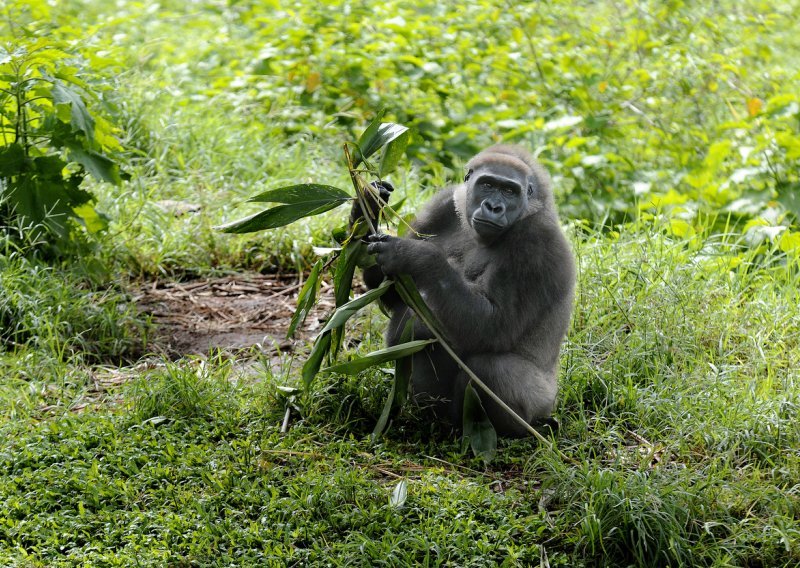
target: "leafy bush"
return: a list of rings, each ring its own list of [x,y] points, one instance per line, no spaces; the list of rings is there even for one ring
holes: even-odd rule
[[[120,185],[123,176],[118,164],[111,156],[122,149],[114,135],[116,130],[107,120],[90,112],[84,99],[92,94],[92,86],[82,79],[79,58],[60,42],[43,35],[20,33],[10,42],[0,43],[0,227],[32,227],[34,235],[43,235],[60,249],[69,241],[76,222],[92,234],[106,227],[106,220],[93,206],[96,197],[81,184],[88,173],[98,180]]]

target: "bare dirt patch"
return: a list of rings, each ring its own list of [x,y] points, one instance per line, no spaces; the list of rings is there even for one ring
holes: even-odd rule
[[[296,306],[297,295],[302,285],[296,276],[249,274],[241,274],[225,277],[200,279],[187,282],[150,282],[139,287],[134,294],[134,299],[142,312],[151,316],[157,330],[155,340],[156,348],[173,357],[194,354],[206,354],[215,349],[235,351],[257,347],[266,352],[293,350],[297,344],[305,345],[320,327],[334,306],[331,287],[323,283],[320,301],[297,332],[294,339],[286,339],[286,333]]]

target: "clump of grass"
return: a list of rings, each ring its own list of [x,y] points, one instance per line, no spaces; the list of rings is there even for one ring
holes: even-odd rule
[[[140,357],[146,348],[150,330],[148,322],[142,318],[124,293],[112,288],[98,286],[78,270],[58,269],[45,265],[16,251],[0,256],[0,349],[12,350],[24,347],[50,352],[64,359],[77,355],[91,361],[119,362]]]
[[[135,381],[130,397],[131,403],[130,419],[137,424],[146,421],[158,423],[175,420],[232,423],[236,421],[236,390],[230,376],[231,364],[220,356],[212,360],[202,359],[187,360],[176,363],[169,362]]]

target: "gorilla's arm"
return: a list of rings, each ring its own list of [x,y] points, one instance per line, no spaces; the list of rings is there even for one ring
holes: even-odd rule
[[[507,352],[533,324],[546,318],[547,312],[568,297],[570,292],[569,274],[544,268],[564,258],[569,259],[569,248],[559,231],[548,231],[544,233],[537,227],[538,240],[530,240],[525,230],[515,231],[514,238],[507,239],[507,245],[491,250],[491,259],[482,259],[486,264],[485,273],[475,282],[468,282],[463,273],[448,264],[443,250],[431,242],[396,238],[383,235],[374,237],[370,249],[386,274],[410,274],[441,325],[448,339],[463,350],[482,352]]]
[[[458,223],[453,203],[453,188],[449,187],[438,191],[425,205],[414,220],[410,240],[417,240],[433,233],[448,232],[455,229]],[[380,263],[363,269],[363,278],[366,286],[371,289],[379,286],[387,275],[382,269]],[[390,308],[396,308],[404,303],[394,289],[390,289],[381,299]]]

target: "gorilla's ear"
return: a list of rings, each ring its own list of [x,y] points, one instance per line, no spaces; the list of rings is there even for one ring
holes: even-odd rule
[[[464,179],[464,182],[467,182],[471,176],[473,172],[473,170],[471,169],[467,171],[467,172]]]
[[[533,196],[535,192],[536,182],[532,180],[528,181],[527,189],[527,193],[529,198]]]

